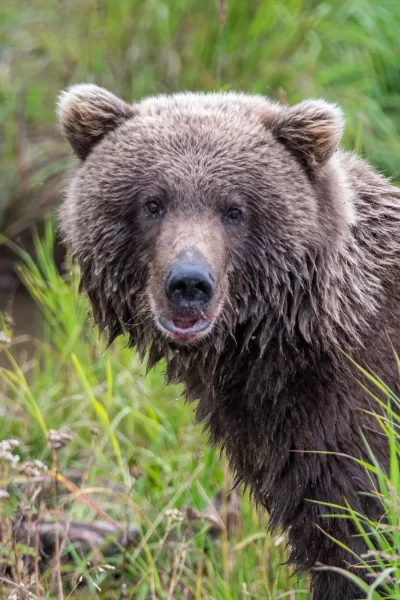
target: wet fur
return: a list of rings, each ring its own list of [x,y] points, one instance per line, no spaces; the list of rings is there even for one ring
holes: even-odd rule
[[[255,499],[269,510],[271,528],[280,527],[287,531],[291,550],[290,560],[300,571],[311,571],[314,600],[347,600],[365,597],[350,581],[330,572],[312,570],[317,563],[346,567],[353,559],[319,530],[318,526],[360,554],[366,550],[349,520],[324,518],[324,514],[334,512],[317,501],[342,505],[345,499],[357,510],[375,520],[381,516],[380,503],[358,492],[373,489],[366,471],[349,457],[368,458],[363,435],[380,461],[387,462],[387,443],[369,411],[377,408],[356,380],[357,373],[340,348],[361,364],[370,366],[393,390],[398,388],[398,375],[391,345],[400,349],[400,191],[355,156],[337,150],[343,125],[340,111],[322,102],[309,102],[293,107],[282,107],[263,98],[240,95],[182,95],[149,99],[132,108],[118,99],[114,129],[108,113],[96,125],[93,139],[76,116],[85,119],[85,93],[73,89],[63,96],[59,114],[67,137],[83,162],[74,171],[60,217],[65,238],[81,265],[82,285],[92,304],[94,317],[101,330],[107,329],[110,340],[125,332],[150,368],[163,358],[167,359],[166,382],[184,382],[186,399],[197,401],[196,418],[208,428],[211,443],[223,448],[238,482],[249,486]],[[148,296],[149,280],[154,277],[157,255],[164,256],[168,245],[160,246],[160,229],[147,227],[132,207],[143,194],[163,194],[167,188],[175,220],[202,220],[201,204],[207,202],[207,228],[219,227],[214,217],[227,189],[245,195],[248,218],[244,235],[232,229],[225,239],[226,285],[223,309],[211,334],[205,340],[184,347],[169,341],[155,326]],[[102,105],[102,90],[89,86],[105,114],[111,102],[108,95]],[[96,115],[89,110],[91,129]],[[121,114],[129,116],[121,124]]]

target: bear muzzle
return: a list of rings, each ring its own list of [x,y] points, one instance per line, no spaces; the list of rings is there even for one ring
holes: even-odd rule
[[[184,254],[180,259],[174,262],[164,281],[164,292],[168,305],[168,316],[158,316],[158,325],[176,341],[188,341],[197,338],[205,333],[211,328],[214,319],[208,315],[208,309],[215,293],[215,279],[207,262],[201,256],[201,260],[190,260]]]

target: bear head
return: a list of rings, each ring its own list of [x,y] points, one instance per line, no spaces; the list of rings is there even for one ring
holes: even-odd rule
[[[351,200],[338,147],[343,128],[342,112],[335,106],[316,99],[290,107],[274,103],[264,97],[233,93],[200,94],[188,93],[155,97],[130,105],[98,86],[82,84],[71,87],[59,96],[58,111],[62,129],[78,160],[59,214],[64,238],[81,265],[82,289],[88,294],[99,329],[108,328],[110,341],[125,331],[141,353],[157,338],[159,346],[199,346],[207,336],[215,340],[248,323],[246,339],[256,335],[261,320],[269,319],[273,331],[281,327],[289,334],[311,338],[316,299],[309,291],[317,275],[319,256],[338,250],[353,219]]]

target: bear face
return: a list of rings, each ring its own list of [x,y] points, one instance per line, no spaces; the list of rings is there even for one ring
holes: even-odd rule
[[[255,323],[268,311],[278,321],[284,319],[290,331],[299,320],[297,295],[310,285],[310,265],[325,248],[338,249],[346,237],[351,219],[351,203],[345,181],[338,176],[334,157],[344,124],[339,109],[320,101],[310,101],[291,108],[274,104],[264,98],[237,94],[186,94],[152,98],[131,106],[95,85],[79,85],[60,95],[59,112],[62,127],[80,162],[74,174],[60,216],[65,237],[82,267],[82,286],[88,292],[99,327],[108,327],[111,339],[125,331],[140,350],[160,336],[168,342],[197,345],[204,337],[232,329],[250,319]],[[303,318],[303,335],[310,336],[309,326]],[[334,172],[335,190],[330,183]]]

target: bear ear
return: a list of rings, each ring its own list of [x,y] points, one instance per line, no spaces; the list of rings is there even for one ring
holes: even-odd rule
[[[59,95],[57,105],[57,113],[64,134],[78,157],[82,160],[86,158],[94,146],[106,135],[126,120],[136,115],[138,112],[138,108],[121,100],[106,90],[93,84],[80,84],[72,86]]]
[[[276,138],[286,145],[288,149],[294,153],[310,174],[314,173],[329,160],[338,148],[344,128],[344,119],[341,109],[335,105],[326,102],[322,100],[309,100],[290,107],[283,107],[270,126]]]

